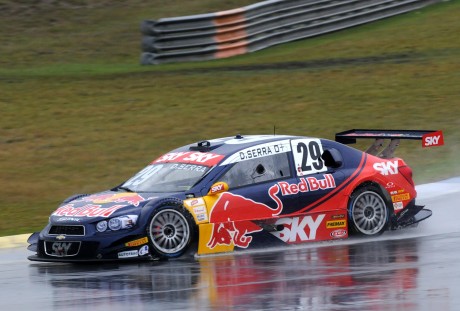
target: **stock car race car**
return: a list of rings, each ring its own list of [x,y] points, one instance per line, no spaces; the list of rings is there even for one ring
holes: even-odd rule
[[[94,194],[75,195],[67,199],[51,214],[48,225],[41,231],[30,235],[28,249],[37,253],[27,258],[36,261],[52,261],[69,262],[138,259],[155,259],[180,257],[188,254],[201,255],[308,242],[346,238],[350,235],[373,236],[414,224],[431,216],[431,211],[415,204],[416,193],[411,170],[403,160],[392,156],[401,139],[421,139],[423,146],[443,145],[442,131],[352,130],[336,134],[336,141],[318,138],[278,135],[237,136],[203,141],[181,147],[161,156],[128,180],[110,190]],[[374,143],[365,152],[346,146],[360,138],[374,138]],[[385,138],[391,140],[381,153]]]

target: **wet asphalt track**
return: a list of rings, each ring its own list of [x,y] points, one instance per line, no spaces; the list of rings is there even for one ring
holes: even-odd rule
[[[425,204],[435,212],[432,217],[417,227],[396,232],[388,232],[376,239],[368,240],[359,239],[311,244],[302,248],[292,248],[259,253],[250,253],[177,261],[128,264],[80,265],[30,262],[25,257],[31,253],[22,248],[0,249],[0,310],[238,310],[434,310],[439,311],[460,310],[460,214],[459,210],[460,177],[440,184],[419,187],[419,203]]]

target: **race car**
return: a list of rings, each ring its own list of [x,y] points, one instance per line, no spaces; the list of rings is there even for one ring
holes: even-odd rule
[[[48,225],[41,231],[30,235],[28,249],[36,253],[28,259],[35,261],[79,262],[115,260],[166,259],[192,255],[203,255],[336,239],[344,239],[350,236],[377,236],[388,230],[394,230],[412,225],[431,216],[432,212],[415,203],[416,193],[411,170],[404,161],[393,154],[401,139],[421,139],[424,147],[444,145],[442,131],[404,130],[350,130],[336,134],[335,141],[320,138],[282,135],[243,135],[202,141],[181,147],[159,157],[131,178],[112,189],[98,193],[75,195],[65,200],[50,216]],[[375,142],[364,152],[348,146],[363,138],[373,138]],[[386,140],[390,143],[380,152]]]

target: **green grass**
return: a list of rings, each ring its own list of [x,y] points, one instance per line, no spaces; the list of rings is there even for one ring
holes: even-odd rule
[[[46,224],[48,216],[64,198],[75,193],[89,193],[106,189],[126,179],[159,155],[178,146],[201,139],[241,134],[272,133],[275,124],[278,133],[319,136],[333,139],[335,132],[353,128],[444,129],[446,146],[439,148],[421,148],[420,142],[404,142],[396,152],[413,167],[417,184],[460,175],[459,153],[460,46],[460,0],[445,2],[418,11],[340,32],[278,46],[255,53],[217,61],[153,66],[139,66],[140,40],[139,23],[143,19],[185,15],[229,9],[248,4],[253,1],[167,1],[131,1],[127,4],[106,0],[95,5],[90,1],[42,1],[32,5],[27,1],[0,1],[0,33],[3,39],[0,49],[0,235],[19,234],[41,229]]]

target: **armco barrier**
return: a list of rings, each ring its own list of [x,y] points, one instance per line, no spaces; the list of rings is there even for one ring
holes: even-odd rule
[[[141,25],[141,32],[143,33],[141,63],[145,65],[172,62],[197,61],[223,58],[255,51],[275,45],[318,35],[366,23],[415,10],[442,0],[286,0],[269,0],[237,9],[206,14],[143,21]]]

